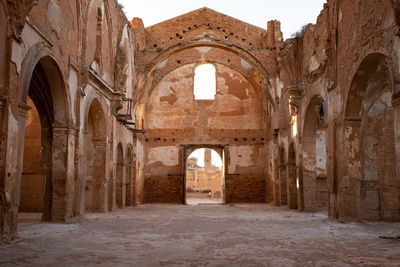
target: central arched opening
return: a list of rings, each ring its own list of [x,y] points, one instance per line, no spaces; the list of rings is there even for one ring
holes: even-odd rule
[[[185,184],[185,202],[192,205],[201,204],[223,204],[223,184],[224,178],[223,165],[223,161],[220,155],[215,150],[208,148],[200,148],[193,151],[188,157],[186,163],[186,171],[185,175],[186,179]]]

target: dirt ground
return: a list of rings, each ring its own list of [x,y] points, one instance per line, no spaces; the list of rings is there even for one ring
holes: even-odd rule
[[[89,214],[85,220],[79,223],[66,224],[44,223],[38,221],[39,214],[20,214],[19,232],[21,238],[10,244],[0,246],[0,266],[121,266],[125,265],[138,266],[296,266],[345,266],[349,265],[368,266],[400,266],[400,240],[379,238],[382,236],[396,237],[400,235],[400,223],[342,223],[328,220],[326,214],[318,213],[306,213],[265,205],[240,204],[242,205],[202,205],[196,206],[174,205],[143,205],[105,214]]]

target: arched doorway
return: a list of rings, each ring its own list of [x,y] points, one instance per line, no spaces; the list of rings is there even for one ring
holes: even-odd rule
[[[107,210],[106,205],[106,197],[105,175],[106,171],[105,167],[106,155],[106,132],[105,117],[100,102],[96,99],[94,99],[90,106],[87,118],[86,133],[86,166],[85,189],[85,212],[103,212]]]
[[[303,186],[302,195],[304,206],[304,210],[309,211],[326,211],[328,207],[327,167],[326,163],[327,161],[326,146],[327,124],[326,107],[321,96],[314,96],[308,105],[305,117],[302,140],[303,158],[302,164]]]
[[[129,206],[133,205],[134,201],[134,193],[133,195],[134,189],[134,185],[132,177],[132,151],[131,146],[128,146],[126,150],[125,163],[125,168],[126,188],[126,195],[125,206]]]
[[[223,161],[219,153],[211,148],[198,148],[191,152],[186,161],[185,172],[185,200],[186,204],[222,204],[224,197],[224,174]]]
[[[399,195],[398,178],[396,174],[395,133],[394,128],[394,113],[391,100],[392,88],[387,58],[381,54],[371,54],[363,60],[354,76],[347,99],[345,114],[345,150],[347,169],[349,181],[343,180],[339,182],[339,189],[346,198],[346,202],[356,203],[351,215],[358,214],[358,219],[371,220],[399,220]],[[346,204],[339,201],[339,205]]]
[[[64,126],[69,124],[68,99],[64,86],[64,81],[58,65],[52,57],[48,56],[46,52],[35,46],[29,53],[21,71],[24,78],[21,82],[19,96],[21,101],[19,105],[20,109],[18,147],[19,154],[16,164],[18,178],[15,193],[15,198],[22,201],[21,210],[42,211],[42,220],[47,221],[59,221],[73,216],[72,208],[68,209],[68,205],[73,206],[72,202],[67,201],[68,197],[67,180],[72,177],[68,176],[68,140],[69,130]],[[29,199],[32,205],[25,203]],[[25,128],[28,129],[25,135]]]
[[[50,222],[53,202],[52,196],[53,192],[52,183],[52,154],[53,136],[54,108],[50,86],[44,69],[40,61],[38,62],[32,74],[27,100],[27,105],[31,107],[26,116],[25,123],[24,150],[23,167],[21,179],[20,204],[20,211],[29,212],[42,212],[42,220]]]
[[[124,161],[122,145],[120,142],[117,147],[116,170],[116,203],[118,208],[123,208],[125,205],[125,199],[126,189],[125,185],[123,168],[124,166]]]

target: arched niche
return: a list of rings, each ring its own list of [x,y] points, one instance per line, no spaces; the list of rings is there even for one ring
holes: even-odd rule
[[[343,201],[338,205],[345,205],[349,202],[353,203],[352,210],[338,215],[367,220],[399,220],[399,195],[398,178],[396,178],[396,167],[394,113],[391,100],[393,91],[387,56],[375,52],[363,59],[354,75],[347,98],[345,110],[344,145],[347,174],[348,179],[339,181],[338,189]]]
[[[306,111],[301,139],[303,156],[302,165],[302,189],[300,193],[303,200],[304,210],[309,211],[323,211],[327,210],[328,204],[327,170],[326,159],[327,161],[326,146],[327,134],[326,113],[326,106],[321,96],[317,95],[312,97],[307,107]]]
[[[104,112],[100,102],[98,99],[94,99],[90,104],[87,115],[85,124],[86,136],[85,141],[86,145],[85,180],[85,212],[103,212],[107,210],[106,193],[107,189],[106,184],[106,137],[107,130]]]

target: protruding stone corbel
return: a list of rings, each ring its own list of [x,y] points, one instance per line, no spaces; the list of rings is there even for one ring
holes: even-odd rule
[[[289,101],[290,123],[291,126],[295,124],[297,115],[301,105],[301,101],[304,96],[305,86],[305,84],[298,84],[300,85],[289,86],[286,90],[286,94],[288,98]]]
[[[11,20],[10,26],[11,28],[12,37],[18,42],[22,42],[22,36],[21,38],[22,31],[25,25],[26,19],[30,11],[38,2],[38,0],[16,0],[12,1],[8,1],[11,6],[11,8],[12,12],[10,16]]]
[[[288,97],[289,103],[292,106],[296,107],[296,110],[300,110],[299,109],[301,105],[301,101],[304,96],[305,86],[303,83],[301,84],[290,86],[286,89],[286,96]]]
[[[118,101],[114,101],[114,104],[112,106],[112,112],[114,116],[118,119],[118,115],[119,111],[120,110],[124,107],[123,106],[122,100]]]
[[[30,106],[24,103],[20,103],[18,106],[18,112],[19,116],[23,117],[24,118],[26,117],[27,113],[31,108]]]
[[[395,106],[399,106],[400,104],[400,91],[395,92],[392,96],[392,105]]]
[[[336,86],[335,82],[331,80],[328,85],[327,90],[330,91],[336,88]]]

